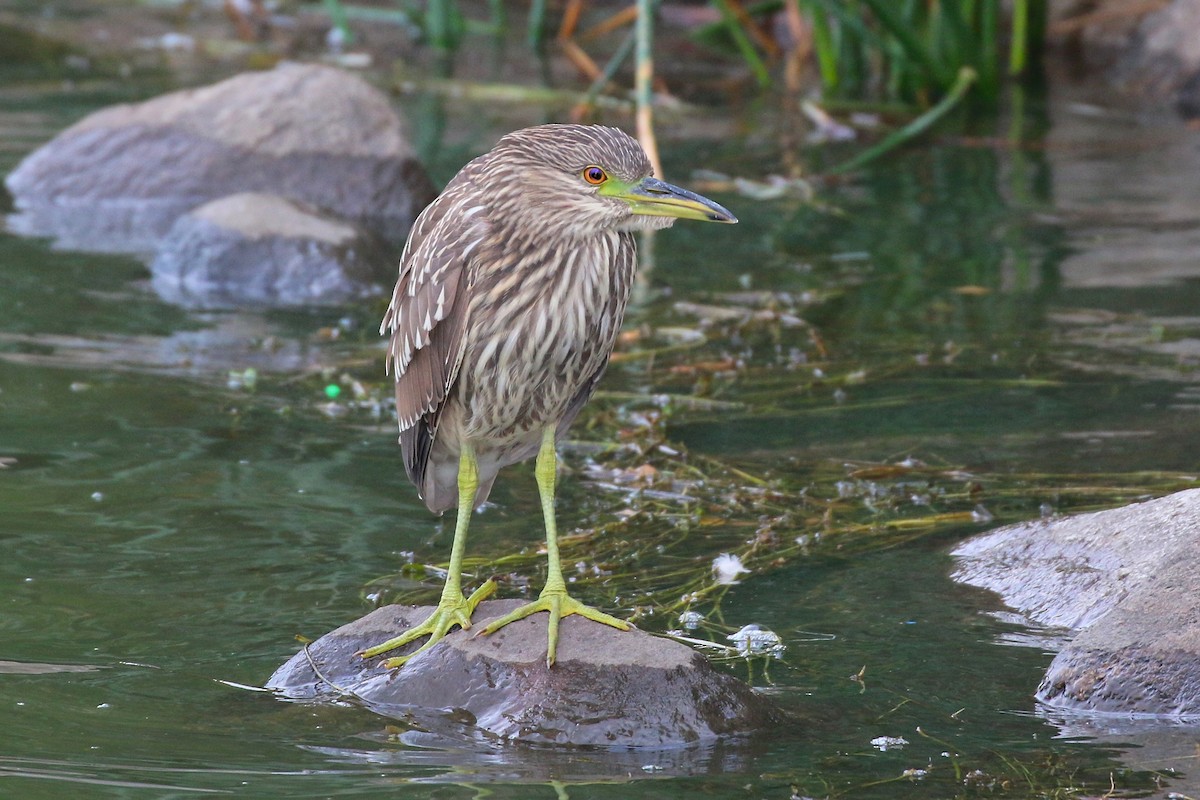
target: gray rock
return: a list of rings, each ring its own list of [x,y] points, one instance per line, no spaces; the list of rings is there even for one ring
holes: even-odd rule
[[[451,735],[465,726],[499,741],[657,748],[709,741],[759,731],[783,719],[773,704],[741,682],[712,668],[704,658],[686,646],[635,630],[623,632],[573,615],[561,621],[557,663],[550,669],[545,664],[547,615],[539,614],[509,625],[489,637],[455,629],[440,643],[395,671],[381,667],[385,655],[366,662],[355,653],[396,635],[427,617],[432,607],[392,606],[381,608],[320,638],[277,670],[266,685],[293,699],[344,699],[350,694],[378,714],[409,722],[430,731]],[[481,603],[473,617],[477,628],[515,607],[519,601],[503,600]],[[396,653],[414,650],[419,642]]]
[[[210,200],[242,191],[270,192],[309,203],[369,227],[390,240],[402,241],[418,211],[434,196],[434,188],[403,134],[401,122],[384,94],[357,77],[326,66],[284,64],[271,71],[243,74],[210,86],[167,94],[142,103],[117,105],[88,115],[27,157],[5,180],[18,212],[8,219],[9,230],[21,234],[56,237],[60,246],[91,251],[151,252],[179,215]]]
[[[1200,118],[1200,68],[1193,75],[1182,82],[1175,99],[1177,109],[1182,115],[1191,119]]]
[[[1102,70],[1111,67],[1113,62],[1127,47],[1139,23],[1149,11],[1140,9],[1132,14],[1127,0],[1058,0],[1047,4],[1049,40],[1060,45],[1071,43],[1088,67]]]
[[[1109,79],[1128,94],[1158,104],[1165,100],[1174,101],[1181,112],[1192,117],[1200,113],[1200,0],[1170,0],[1159,7],[1149,4],[1136,4],[1123,0],[1073,0],[1050,4],[1052,38],[1075,43],[1087,66],[1104,70]]]
[[[954,551],[960,562],[953,576],[959,581],[997,591],[1005,602],[1039,624],[1072,629],[1076,633],[1054,659],[1036,694],[1042,701],[1057,708],[1107,714],[1140,715],[1170,719],[1200,716],[1200,488],[1131,506],[1072,517],[1009,526],[968,541]]]
[[[378,293],[393,269],[385,248],[364,229],[320,213],[317,209],[272,194],[241,193],[207,203],[181,216],[162,241],[151,265],[153,288],[164,300],[192,308],[276,307],[342,303]]]
[[[1173,98],[1182,111],[1189,114],[1200,110],[1200,95],[1197,91],[1200,79],[1200,0],[1173,0],[1167,6],[1146,16],[1138,26],[1128,49],[1116,63],[1116,78],[1130,93],[1159,98]]]
[[[1133,587],[1153,580],[1164,565],[1200,542],[1200,489],[1192,489],[1155,500],[1103,511],[1029,522],[1003,527],[964,542],[953,551],[959,562],[952,576],[958,581],[995,591],[1010,605],[1041,625],[1078,629],[1094,623],[1130,594]]]
[[[1182,558],[1162,566],[1152,583],[1132,592],[1098,623],[1081,631],[1055,658],[1037,690],[1038,699],[1056,707],[1082,711],[1134,716],[1143,715],[1200,719],[1200,567],[1194,558]]]

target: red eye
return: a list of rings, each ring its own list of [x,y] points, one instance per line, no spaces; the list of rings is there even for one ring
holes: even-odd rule
[[[584,178],[589,184],[596,185],[602,184],[608,180],[608,176],[604,169],[598,166],[593,165],[585,168],[582,174]]]

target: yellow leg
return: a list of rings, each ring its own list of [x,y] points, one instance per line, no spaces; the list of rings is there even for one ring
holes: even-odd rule
[[[465,630],[471,627],[470,617],[478,603],[493,593],[496,587],[493,581],[487,581],[468,597],[464,597],[461,590],[461,569],[468,529],[478,482],[478,470],[473,448],[469,442],[464,442],[460,456],[458,476],[458,504],[456,524],[448,573],[437,608],[426,620],[397,637],[358,653],[362,658],[371,658],[427,635],[430,639],[417,650],[408,655],[390,659],[384,663],[387,668],[399,667],[440,640],[456,624]]]
[[[563,577],[558,549],[554,507],[556,484],[555,428],[551,427],[545,430],[536,462],[535,471],[545,521],[548,564],[547,582],[537,600],[519,607],[508,614],[493,621],[482,630],[480,634],[490,634],[510,623],[541,611],[549,611],[547,665],[552,666],[555,661],[559,620],[563,617],[574,614],[623,630],[631,628],[628,623],[581,603],[568,595],[565,581]]]

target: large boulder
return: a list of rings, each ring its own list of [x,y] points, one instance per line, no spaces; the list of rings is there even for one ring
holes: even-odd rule
[[[436,645],[396,670],[382,667],[385,658],[417,649],[419,642],[368,661],[356,653],[395,636],[429,616],[432,607],[385,606],[318,639],[278,669],[266,684],[288,698],[339,700],[351,696],[379,714],[452,736],[465,725],[496,740],[530,743],[662,748],[709,741],[761,731],[783,718],[772,703],[738,680],[713,668],[701,655],[681,644],[636,630],[622,631],[573,615],[561,621],[556,665],[546,667],[546,614],[538,614],[511,624],[488,636],[455,629]],[[516,607],[518,600],[482,602],[473,616],[476,628]]]
[[[1200,488],[1108,511],[1008,526],[967,541],[953,552],[960,561],[953,577],[963,582],[990,589],[1034,623],[1061,628],[1071,638],[1053,660],[1036,693],[1049,706],[1077,711],[1177,720],[1200,717]]]
[[[151,265],[154,290],[166,301],[192,308],[281,307],[343,303],[380,293],[382,284],[394,271],[392,258],[375,238],[360,227],[322,214],[318,209],[271,194],[241,193],[207,203],[180,216],[162,242]]]
[[[151,252],[181,214],[212,199],[244,191],[267,192],[305,202],[372,229],[390,240],[402,242],[416,215],[434,196],[434,186],[417,160],[388,97],[359,78],[330,67],[286,63],[269,72],[246,73],[207,87],[171,93],[137,104],[116,105],[88,115],[30,155],[5,179],[18,213],[8,219],[9,230],[22,234],[56,237],[61,247],[92,251]]]

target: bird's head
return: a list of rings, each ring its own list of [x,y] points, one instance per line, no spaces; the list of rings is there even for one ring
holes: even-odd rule
[[[738,220],[725,208],[711,200],[653,177],[649,160],[638,142],[618,129],[604,126],[549,124],[515,131],[502,138],[488,155],[488,172],[496,173],[502,183],[498,213],[523,221],[536,220],[544,229],[579,236],[593,235],[605,230],[643,230],[669,227],[676,218],[731,223]]]

